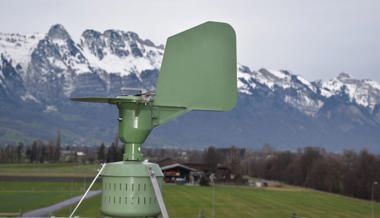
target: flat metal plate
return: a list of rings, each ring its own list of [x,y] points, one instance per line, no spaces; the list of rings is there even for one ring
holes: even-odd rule
[[[70,98],[70,100],[75,101],[85,102],[94,103],[105,103],[114,104],[119,102],[121,103],[126,102],[124,103],[130,102],[134,102],[145,103],[151,101],[148,99],[146,99],[141,96],[119,96],[115,97],[74,97]]]
[[[204,110],[227,111],[233,108],[236,104],[237,92],[236,41],[236,36],[232,27],[225,23],[209,22],[200,25],[175,35],[168,38],[158,81],[154,105],[163,106],[168,106],[185,107],[191,110]]]

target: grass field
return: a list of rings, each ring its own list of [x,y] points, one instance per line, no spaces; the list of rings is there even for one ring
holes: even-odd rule
[[[246,187],[216,186],[215,190],[211,187],[165,185],[164,198],[171,218],[198,218],[202,210],[205,217],[213,217],[213,207],[215,207],[215,217],[226,218],[249,217],[257,218],[280,217],[291,217],[292,213],[296,213],[298,217],[317,218],[368,218],[371,214],[370,202],[311,190],[297,188],[273,189],[251,188]],[[102,217],[99,212],[100,204],[100,196],[87,200],[79,209],[77,215],[88,217]],[[60,216],[67,216],[71,211],[71,207],[54,214]],[[380,214],[380,205],[376,203],[375,210]],[[215,204],[213,204],[213,191],[215,191]]]
[[[164,185],[164,198],[171,218],[197,218],[201,212],[207,217],[214,217],[226,218],[245,217],[264,218],[291,217],[292,213],[296,213],[298,217],[319,218],[366,218],[371,217],[371,202],[305,189],[292,187],[280,188],[258,188],[223,186],[209,187],[168,185]],[[50,205],[68,198],[82,194],[88,183],[78,182],[8,182],[0,181],[0,212],[23,212]],[[86,176],[91,177],[95,176],[98,165],[49,164],[45,165],[37,164],[25,164],[7,165],[1,164],[0,169],[0,175],[16,176],[20,175],[37,176],[56,176],[77,177]],[[83,217],[102,217],[99,211],[100,205],[100,196],[86,200],[80,207],[77,214]],[[55,213],[56,216],[68,216],[72,209],[73,205],[63,210]],[[380,204],[376,203],[375,212],[380,218]],[[97,183],[93,189],[99,189],[101,185]]]
[[[101,167],[96,164],[1,164],[0,171],[0,175],[7,176],[46,176],[53,177],[57,176],[62,177],[93,177],[97,174],[97,169]]]
[[[47,206],[65,200],[69,198],[82,194],[84,189],[89,185],[86,182],[85,184],[77,182],[6,182],[0,181],[0,213],[5,212],[25,212],[34,209]],[[96,183],[95,189],[100,187],[100,185]]]
[[[5,212],[25,212],[34,209],[47,206],[68,199],[68,198],[82,194],[89,184],[85,182],[78,182],[77,178],[77,182],[73,181],[63,182],[45,182],[1,181],[0,179],[0,213]],[[0,176],[21,176],[44,177],[71,177],[69,178],[94,177],[96,174],[99,166],[95,164],[91,165],[69,164],[0,164]],[[100,188],[99,184],[96,184],[94,189]]]

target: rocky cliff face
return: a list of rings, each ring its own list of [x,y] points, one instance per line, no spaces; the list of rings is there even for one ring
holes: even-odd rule
[[[74,41],[62,25],[53,25],[47,34],[20,35],[0,33],[0,115],[0,140],[5,143],[36,138],[52,139],[57,129],[61,129],[64,141],[89,144],[112,140],[116,132],[116,109],[106,105],[74,104],[68,100],[72,96],[113,96],[125,94],[125,88],[137,88],[145,90],[153,90],[158,76],[164,50],[163,46],[158,46],[148,40],[141,39],[136,33],[117,30],[107,30],[102,33],[94,30],[85,30],[78,43]],[[310,82],[300,76],[285,70],[272,70],[266,69],[252,70],[243,65],[238,65],[238,78],[239,99],[237,107],[233,111],[226,113],[215,113],[193,112],[154,131],[147,143],[161,145],[202,147],[208,145],[227,146],[235,143],[240,146],[257,147],[267,143],[280,148],[293,148],[313,145],[326,147],[333,150],[345,148],[367,148],[379,150],[380,133],[380,84],[372,80],[360,80],[352,78],[347,74],[343,73],[328,81],[316,81]]]

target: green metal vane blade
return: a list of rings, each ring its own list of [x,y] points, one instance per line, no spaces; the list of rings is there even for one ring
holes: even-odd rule
[[[100,97],[72,97],[74,98],[70,98],[70,100],[75,101],[85,102],[98,103],[110,103],[110,99],[111,100],[114,98]]]
[[[204,110],[227,111],[233,108],[236,104],[237,92],[236,53],[236,36],[232,27],[225,23],[209,22],[200,25],[170,37],[167,41],[163,60],[158,81],[154,105],[161,106],[167,106],[184,107],[190,110]]]
[[[151,101],[149,99],[145,99],[139,96],[118,96],[116,97],[77,97],[69,98],[73,101],[87,102],[94,103],[107,103],[111,104],[122,103],[137,103],[135,102],[143,103],[147,103]]]

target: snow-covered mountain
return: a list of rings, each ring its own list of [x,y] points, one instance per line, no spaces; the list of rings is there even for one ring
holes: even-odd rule
[[[31,55],[33,51],[37,46],[38,42],[43,38],[45,34],[39,33],[32,34],[26,35],[14,34],[0,33],[0,50],[4,57],[9,60],[14,60],[13,64],[16,66],[19,65],[19,67],[25,71],[26,70],[31,59]]]
[[[239,66],[238,75],[239,80],[238,82],[239,92],[250,95],[257,89],[264,87],[271,89],[272,91],[281,90],[285,91],[283,100],[303,112],[311,116],[315,115],[324,105],[325,100],[333,96],[339,96],[343,94],[348,95],[350,103],[355,103],[369,109],[372,113],[376,105],[380,104],[380,84],[376,81],[367,79],[363,80],[353,79],[348,73],[340,73],[337,77],[327,81],[318,81],[310,82],[298,75],[293,74],[285,70],[275,70],[261,69],[257,71],[251,71],[247,66]],[[293,90],[290,92],[286,92],[285,90]]]
[[[143,40],[136,33],[117,30],[107,30],[102,33],[94,30],[84,30],[79,42],[75,42],[62,25],[56,24],[45,34],[35,34],[25,35],[0,33],[0,40],[0,140],[4,142],[40,137],[45,138],[51,137],[58,128],[62,129],[67,141],[89,140],[94,141],[113,139],[116,124],[108,120],[115,118],[115,110],[105,106],[73,104],[67,99],[72,96],[112,96],[122,94],[126,88],[154,89],[163,55],[164,49],[162,45],[158,46],[149,40]],[[238,79],[239,101],[236,109],[224,115],[198,112],[192,113],[155,131],[148,143],[155,144],[182,144],[203,146],[216,143],[220,145],[237,144],[248,146],[260,146],[265,143],[281,147],[299,147],[311,145],[350,147],[358,146],[374,148],[380,140],[376,132],[380,132],[380,84],[372,80],[360,80],[352,78],[346,73],[339,74],[337,78],[326,81],[308,81],[301,76],[286,70],[272,70],[263,68],[256,71],[242,65],[238,65]],[[229,127],[222,129],[216,127],[221,125]],[[209,120],[205,126],[204,119]],[[177,134],[170,133],[177,130]]]
[[[345,73],[341,73],[337,78],[327,81],[319,83],[319,87],[322,95],[328,98],[334,95],[339,95],[342,91],[348,95],[351,102],[355,102],[360,105],[366,107],[370,108],[372,111],[380,102],[380,84],[375,81],[366,79],[367,80],[358,80],[353,78],[349,75]]]
[[[88,60],[91,67],[101,69],[109,73],[114,73],[123,76],[127,76],[132,73],[140,76],[141,71],[159,69],[162,60],[163,52],[163,46],[157,46],[149,40],[142,40],[136,33],[111,30],[108,30],[102,33],[92,30],[86,30],[82,35],[80,45],[83,50],[83,53]]]

